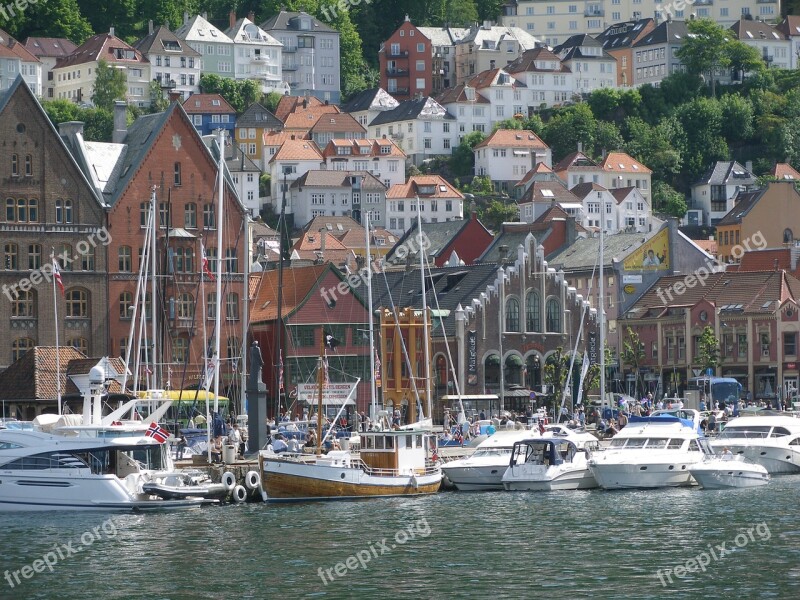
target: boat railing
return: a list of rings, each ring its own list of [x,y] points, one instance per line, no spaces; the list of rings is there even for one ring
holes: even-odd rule
[[[387,477],[408,475],[408,471],[400,471],[399,469],[387,468],[379,468],[368,466],[361,458],[351,458],[350,463],[352,467],[360,469],[369,475]],[[426,461],[425,469],[413,469],[415,475],[430,475],[438,473],[440,469],[436,464],[431,461]]]

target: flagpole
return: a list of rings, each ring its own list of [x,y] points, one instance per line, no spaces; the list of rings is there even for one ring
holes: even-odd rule
[[[210,424],[209,402],[208,365],[208,360],[207,323],[206,308],[205,279],[207,268],[207,260],[204,245],[201,239],[200,245],[201,253],[201,270],[200,274],[201,292],[201,309],[203,336],[203,361],[202,368],[203,386],[205,390],[206,422],[206,429],[208,462],[211,463],[211,422]]]
[[[62,401],[60,385],[60,360],[59,337],[59,323],[57,307],[56,281],[56,277],[55,273],[52,280],[53,290],[53,305],[54,313],[55,333],[56,355],[56,379],[58,415],[62,415]],[[51,256],[53,263],[53,267],[57,269],[56,260],[53,247]]]

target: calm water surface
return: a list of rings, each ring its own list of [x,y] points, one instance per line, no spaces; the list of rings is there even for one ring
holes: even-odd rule
[[[179,514],[117,515],[110,524],[107,515],[57,513],[0,515],[0,599],[159,599],[366,598],[395,597],[432,598],[677,598],[800,598],[800,520],[798,516],[799,475],[774,479],[770,485],[752,490],[710,491],[695,489],[617,492],[589,491],[550,493],[446,493],[424,498],[287,505],[255,504],[204,509]],[[15,584],[13,573],[58,547],[64,556],[49,570]],[[670,581],[665,570],[680,565],[697,568],[691,560],[706,551],[710,565]],[[354,557],[347,568],[346,558],[360,554],[366,569]],[[716,547],[725,544],[725,555]]]

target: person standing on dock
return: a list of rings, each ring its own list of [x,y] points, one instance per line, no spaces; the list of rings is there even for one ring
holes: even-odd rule
[[[236,456],[237,458],[243,454],[243,445],[241,435],[239,428],[238,423],[234,421],[231,429],[228,436],[228,445],[235,445]]]

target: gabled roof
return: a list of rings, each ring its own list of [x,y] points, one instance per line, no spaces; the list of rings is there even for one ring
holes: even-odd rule
[[[311,140],[294,139],[296,140],[286,140],[272,158],[269,163],[281,160],[314,160],[323,161],[322,156],[316,144]]]
[[[473,25],[465,35],[455,43],[468,43],[476,45],[479,49],[483,48],[488,49],[495,49],[502,43],[510,39],[516,40],[523,50],[527,50],[536,47],[538,40],[526,31],[518,27],[512,26],[493,26],[489,27]],[[487,43],[493,43],[493,48],[486,47]]]
[[[278,287],[278,269],[265,271],[254,277],[257,281],[257,290],[250,305],[250,318],[253,325],[276,320],[278,316],[277,307],[278,293],[280,288],[282,297],[281,316],[284,318],[294,312],[309,296],[325,273],[331,268],[331,264],[321,264],[308,266],[284,269],[282,288]]]
[[[338,34],[337,30],[322,22],[305,12],[294,12],[282,10],[259,26],[266,31],[275,30],[288,30],[297,31],[303,33],[312,33],[321,32]],[[310,19],[311,25],[310,30],[300,30],[300,20],[303,18]]]
[[[551,180],[556,176],[552,169],[550,169],[544,162],[538,162],[535,167],[529,170],[526,174],[514,187],[524,187],[527,183],[535,178],[539,178]]]
[[[400,184],[396,184],[390,187],[386,194],[386,199],[403,199],[412,198],[419,196],[423,199],[437,199],[441,198],[446,199],[454,199],[463,200],[464,195],[442,177],[438,175],[418,175],[420,176],[410,176],[406,183]],[[421,189],[433,187],[433,193],[423,193]]]
[[[560,57],[544,47],[538,47],[534,49],[525,51],[523,54],[507,65],[504,69],[513,75],[524,72],[562,72],[567,73],[571,72],[568,66],[562,64]],[[541,68],[535,64],[538,62],[555,63],[555,69],[545,68]]]
[[[213,43],[225,43],[232,44],[232,40],[219,29],[214,26],[200,15],[196,15],[173,32],[180,38],[189,41],[195,41]]]
[[[470,218],[458,220],[444,221],[433,223],[424,223],[423,232],[427,239],[429,244],[426,252],[429,257],[439,257],[444,250],[452,243],[469,224]],[[396,253],[399,248],[405,248],[406,240],[415,239],[418,223],[416,216],[414,216],[410,227],[400,238],[386,256],[386,262],[400,264],[401,260]]]
[[[275,111],[275,116],[284,123],[289,114],[293,113],[298,110],[316,107],[326,105],[323,101],[313,96],[291,96],[283,95],[279,101]]]
[[[517,148],[546,149],[550,148],[532,131],[528,130],[503,129],[497,129],[481,142],[475,146],[476,150],[480,148]]]
[[[555,165],[553,167],[553,172],[560,173],[566,171],[573,167],[583,170],[600,170],[600,166],[583,153],[577,150],[576,152],[570,153]]]
[[[323,229],[336,238],[348,249],[362,249],[366,246],[365,228],[349,216],[316,216],[303,227],[304,233],[317,232]],[[380,227],[375,227],[371,225],[370,230],[373,247],[377,238],[381,238],[393,246],[396,242],[398,237]]]
[[[263,136],[263,144],[266,146],[281,146],[285,141],[290,140],[307,139],[307,135],[294,131],[287,131],[264,131]]]
[[[339,107],[332,105],[320,105],[296,110],[285,117],[284,122],[284,129],[289,130],[309,132],[314,126],[323,116],[340,113]]]
[[[473,76],[466,82],[468,86],[477,89],[485,89],[497,85],[506,85],[498,83],[502,75],[509,80],[506,82],[514,87],[527,87],[522,81],[518,81],[504,69],[500,68],[496,68],[483,71]]]
[[[566,271],[591,270],[597,262],[600,248],[600,236],[595,237],[579,238],[571,245],[548,259],[549,266]],[[651,238],[659,232],[649,234],[637,233],[620,233],[604,236],[604,267],[610,267],[615,260],[623,260],[639,248],[646,240]]]
[[[122,358],[118,357],[105,357],[100,359],[96,358],[79,358],[70,360],[67,366],[66,371],[67,378],[66,389],[62,388],[62,394],[80,393],[80,391],[72,379],[73,376],[82,375],[88,375],[93,368],[101,363],[106,372],[107,377],[111,377],[113,372],[117,374],[124,374],[126,371],[125,364]],[[108,384],[107,393],[123,393],[120,382],[113,378],[107,381]]]
[[[367,130],[350,115],[346,113],[326,113],[319,117],[311,129],[312,133],[359,133],[366,134]]]
[[[570,192],[578,198],[582,200],[586,198],[589,194],[598,191],[605,192],[609,191],[605,187],[593,182],[584,182],[576,185],[570,189]]]
[[[756,178],[744,167],[736,161],[717,161],[692,185],[700,185],[704,184],[713,185],[724,185],[729,184],[752,185],[756,183]]]
[[[348,268],[355,263],[355,253],[344,245],[337,237],[326,231],[305,232],[298,239],[292,248],[292,260],[321,261],[334,264],[342,268]]]
[[[451,114],[433,98],[428,97],[415,100],[409,100],[401,102],[396,108],[380,113],[369,125],[377,125],[417,119],[432,119],[455,120],[455,117]]]
[[[240,18],[228,29],[224,33],[235,43],[242,43],[275,46],[283,46],[279,41],[247,18]]]
[[[738,191],[733,200],[735,204],[733,208],[717,223],[717,227],[733,225],[741,223],[743,217],[745,217],[767,191],[767,188],[745,192]]]
[[[541,181],[538,180],[533,182],[523,195],[517,202],[521,205],[530,202],[576,204],[581,204],[581,199],[571,192],[561,180]]]
[[[781,23],[775,28],[787,37],[800,36],[800,15],[787,15]]]
[[[605,29],[602,33],[597,36],[597,40],[601,42],[604,50],[609,51],[619,50],[632,47],[635,42],[640,39],[656,25],[652,18],[643,18],[645,19],[634,20],[612,24]]]
[[[371,110],[388,110],[397,106],[399,102],[382,88],[378,87],[365,90],[354,95],[344,104],[340,107],[342,112],[349,113]]]
[[[589,47],[602,47],[602,43],[592,36],[587,34],[577,34],[571,36],[564,42],[554,48],[554,53],[558,54],[561,51],[568,49],[582,46]]]
[[[729,28],[734,34],[735,38],[745,42],[752,41],[781,41],[787,38],[781,31],[762,21],[740,19]]]
[[[23,62],[32,62],[36,63],[40,62],[37,56],[28,50],[25,45],[19,42],[4,30],[0,29],[0,51],[6,55],[10,53],[11,56],[15,56]]]
[[[456,86],[444,89],[435,99],[442,105],[460,102],[472,104],[490,104],[490,100],[476,90],[472,95],[472,100],[467,94],[467,89],[468,85],[464,82]]]
[[[71,54],[77,49],[77,45],[68,39],[64,38],[38,37],[28,37],[25,41],[25,47],[34,55],[38,57],[52,57],[59,58],[67,56]]]
[[[372,190],[383,192],[387,189],[374,175],[366,171],[361,171],[317,170],[311,169],[290,184],[290,188],[311,187],[334,188],[342,187],[343,188],[352,189],[351,177],[361,177],[361,189],[366,190]]]
[[[406,154],[391,140],[386,138],[370,139],[356,139],[334,138],[323,148],[322,155],[327,159],[359,159],[378,158],[382,157],[387,158],[393,157],[398,158],[405,158]],[[338,148],[347,147],[351,149],[349,154],[338,154]],[[381,151],[385,147],[389,147],[388,154]],[[369,152],[363,152],[366,148]]]
[[[682,44],[689,34],[685,21],[679,21],[672,20],[665,21],[657,25],[654,30],[647,34],[638,41],[634,43],[634,47],[641,47],[668,43],[673,44]]]
[[[417,27],[417,30],[429,40],[434,47],[453,46],[457,40],[461,39],[467,34],[469,30],[465,28],[439,27]]]
[[[203,93],[190,95],[182,104],[183,107],[187,114],[236,114],[235,109],[219,94],[204,94]]]
[[[254,102],[236,119],[236,127],[252,127],[270,130],[279,131],[283,129],[283,123],[272,113],[266,108],[258,102]]]
[[[36,400],[56,400],[58,396],[56,360],[57,354],[60,364],[60,371],[58,377],[62,394],[66,392],[67,379],[66,375],[68,363],[74,359],[86,359],[85,355],[75,348],[60,346],[57,352],[55,347],[38,346],[27,352],[0,374],[0,398],[7,400],[17,399]]]
[[[178,37],[165,26],[162,25],[154,29],[154,31],[138,41],[134,43],[134,47],[145,55],[167,53],[171,56],[198,57],[203,56]]]
[[[776,163],[769,174],[773,177],[780,180],[793,180],[800,183],[800,173],[787,163]],[[798,22],[800,23],[800,18]]]
[[[738,264],[738,271],[742,272],[759,271],[792,270],[792,248],[786,247],[776,248],[755,249],[743,253]]]
[[[103,60],[109,63],[130,64],[146,64],[147,60],[143,57],[142,53],[129,45],[119,38],[109,33],[101,33],[89,38],[70,55],[58,59],[55,68],[61,68]]]
[[[635,193],[635,191],[639,189],[634,186],[625,187],[613,188],[609,190],[613,196],[616,200],[618,204],[624,201],[631,193]]]
[[[603,170],[607,172],[652,174],[652,172],[649,168],[627,154],[623,152],[610,152],[599,165]]]

